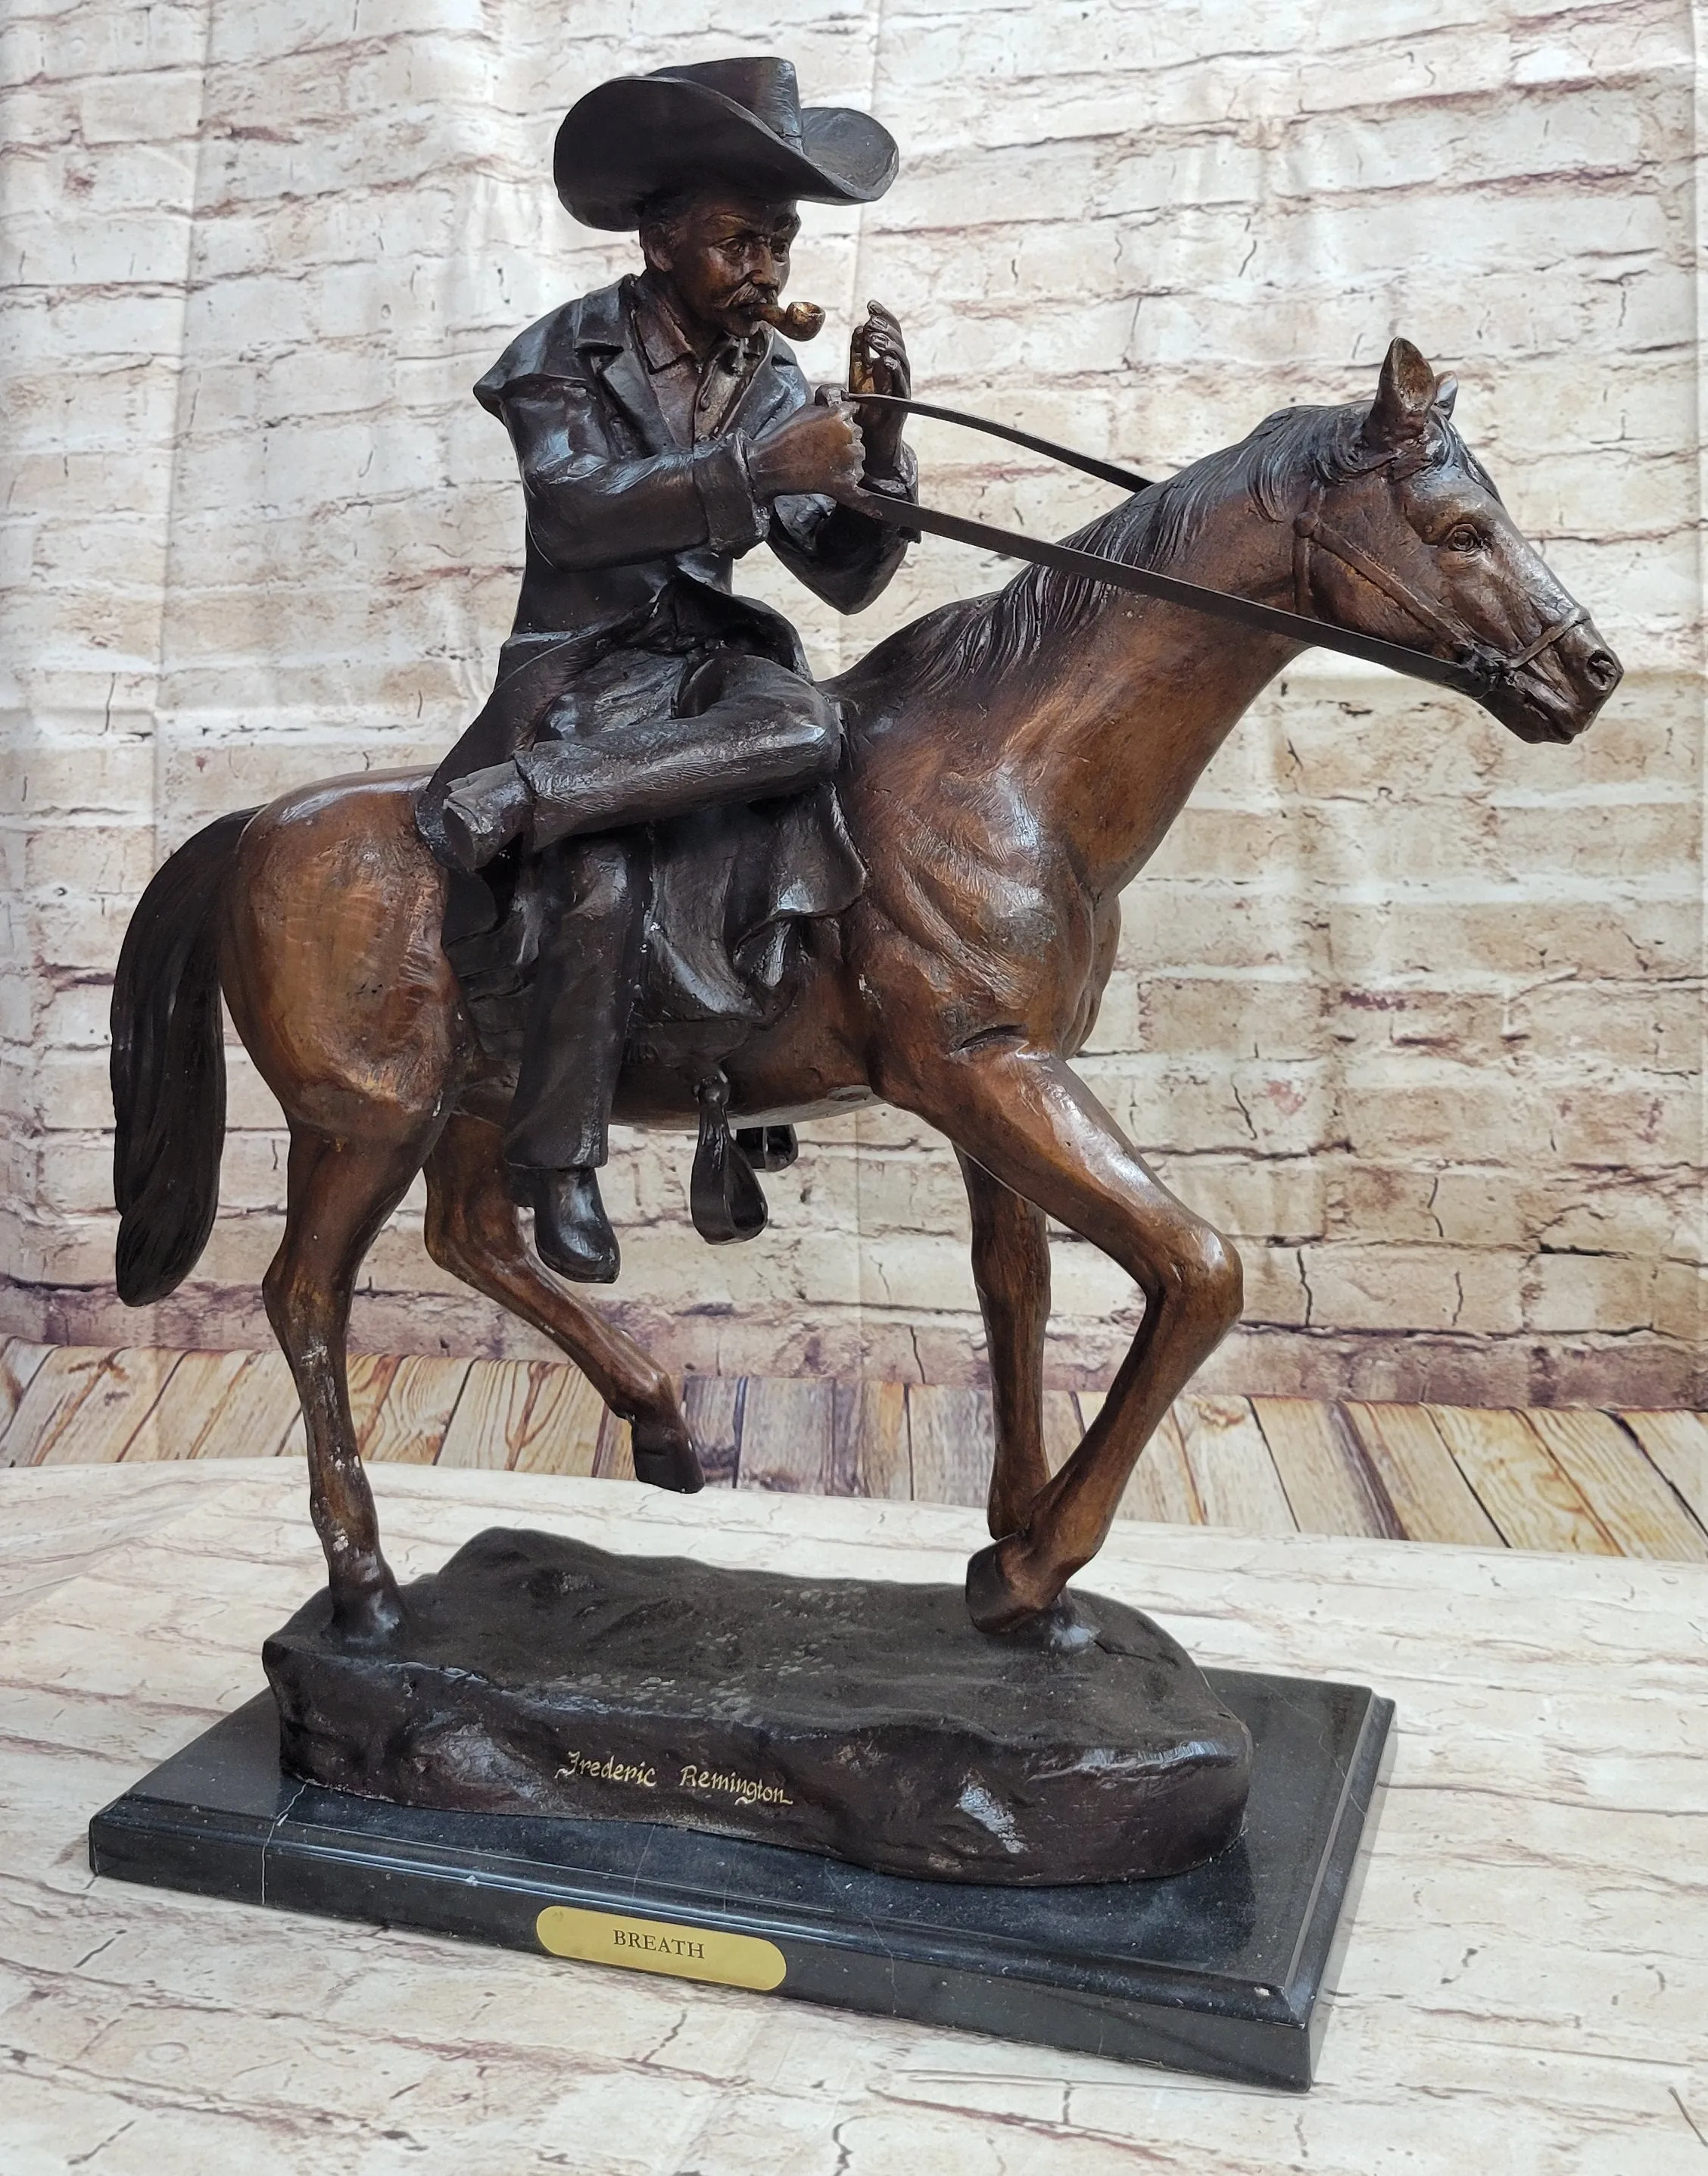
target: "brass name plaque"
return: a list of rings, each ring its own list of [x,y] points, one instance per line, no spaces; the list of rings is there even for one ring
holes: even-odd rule
[[[770,1940],[728,1932],[564,1907],[547,1907],[537,1915],[536,1934],[543,1948],[553,1956],[612,1965],[767,1992],[782,1984],[787,1965],[782,1952]]]

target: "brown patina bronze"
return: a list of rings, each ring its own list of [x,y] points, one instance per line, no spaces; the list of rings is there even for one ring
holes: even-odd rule
[[[1106,1537],[1128,1477],[1161,1417],[1240,1313],[1241,1265],[1230,1243],[1161,1183],[1074,1070],[1115,957],[1121,892],[1156,851],[1215,751],[1257,694],[1299,654],[1304,635],[1223,624],[1196,608],[1053,568],[1031,568],[997,594],[935,611],[883,643],[825,691],[842,707],[847,748],[835,789],[868,881],[839,916],[804,924],[804,959],[784,1010],[723,1055],[731,1113],[746,1125],[799,1123],[882,1098],[940,1129],[958,1151],[972,1213],[972,1264],[988,1333],[998,1439],[987,1508],[992,1542],[969,1564],[967,1603],[977,1625],[995,1633],[1042,1618]],[[400,1613],[352,1428],[345,1377],[345,1325],[362,1257],[419,1170],[427,1176],[427,1243],[435,1260],[556,1341],[633,1427],[639,1476],[677,1490],[701,1485],[694,1441],[666,1371],[534,1261],[503,1180],[499,1145],[513,1083],[487,1051],[439,940],[449,879],[416,831],[419,772],[328,781],[209,826],[150,884],[128,934],[114,1005],[121,1291],[139,1303],[171,1290],[199,1255],[214,1215],[223,1119],[220,995],[291,1125],[286,1233],[264,1284],[268,1309],[302,1393],[313,1515],[326,1549],[334,1619],[347,1633],[383,1637]],[[1373,403],[1281,412],[1239,443],[1130,498],[1074,540],[1076,548],[1396,645],[1425,661],[1478,660],[1482,705],[1526,742],[1569,743],[1587,726],[1620,676],[1612,653],[1514,523],[1450,420],[1450,397],[1414,347],[1395,342]],[[1145,1294],[1144,1321],[1093,1425],[1053,1476],[1041,1423],[1050,1216],[1118,1262]],[[680,1068],[630,1053],[616,1109],[630,1123],[692,1129],[694,1088]]]

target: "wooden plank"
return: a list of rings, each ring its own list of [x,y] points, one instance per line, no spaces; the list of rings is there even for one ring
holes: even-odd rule
[[[1264,1534],[1292,1533],[1298,1529],[1265,1437],[1247,1399],[1234,1397],[1182,1397],[1174,1408],[1185,1457],[1206,1524]]]
[[[188,1459],[198,1455],[197,1447],[253,1355],[242,1352],[187,1352],[181,1356],[154,1407],[123,1448],[122,1459],[131,1463]]]
[[[558,1363],[476,1360],[470,1364],[436,1462],[442,1466],[591,1472],[598,1439],[597,1415],[590,1413],[590,1387],[579,1371]]]
[[[593,1470],[596,1477],[633,1481],[636,1479],[632,1455],[632,1431],[629,1423],[607,1409],[601,1420]]]
[[[19,1338],[8,1338],[0,1350],[0,1442],[3,1438],[24,1392],[44,1362],[55,1347]]]
[[[357,1445],[365,1461],[431,1465],[436,1461],[456,1407],[471,1363],[466,1359],[415,1355],[397,1360],[383,1391],[357,1428]]]
[[[605,1402],[587,1377],[576,1367],[543,1364],[532,1422],[520,1439],[513,1464],[516,1471],[589,1476],[594,1474],[607,1412]]]
[[[1298,1528],[1304,1532],[1353,1537],[1399,1538],[1386,1509],[1371,1483],[1358,1448],[1331,1406],[1308,1399],[1254,1397],[1251,1403]]]
[[[1704,1528],[1708,1530],[1708,1417],[1689,1411],[1627,1411],[1618,1416],[1635,1434],[1645,1454]]]
[[[1346,1401],[1341,1409],[1391,1508],[1405,1539],[1476,1546],[1500,1546],[1501,1537],[1453,1458],[1428,1413],[1422,1408],[1397,1404]]]
[[[914,1493],[906,1388],[899,1383],[863,1382],[835,1387],[831,1493],[906,1500]]]
[[[365,1436],[371,1432],[400,1363],[398,1357],[355,1353],[346,1357],[346,1387],[358,1450]]]
[[[182,1355],[155,1348],[119,1348],[109,1353],[76,1402],[62,1409],[38,1439],[34,1462],[38,1465],[117,1463],[153,1409]]]
[[[273,1351],[252,1353],[188,1455],[199,1458],[303,1456],[306,1450],[306,1433],[295,1384],[282,1352]]]
[[[1595,1509],[1597,1518],[1624,1555],[1659,1559],[1708,1560],[1708,1538],[1643,1452],[1609,1413],[1586,1410],[1539,1409],[1530,1412],[1529,1419],[1561,1466]]]
[[[752,1378],[747,1380],[742,1406],[737,1486],[804,1493],[827,1493],[830,1484],[835,1416],[834,1386],[827,1381]]]
[[[515,1450],[511,1431],[529,1406],[533,1386],[524,1372],[527,1363],[482,1359],[471,1362],[436,1462],[439,1466],[508,1469]]]
[[[1042,1399],[1044,1450],[1052,1473],[1057,1472],[1077,1447],[1084,1432],[1077,1401],[1073,1393],[1046,1390]]]
[[[912,1384],[907,1386],[906,1399],[914,1499],[982,1507],[987,1502],[994,1452],[994,1436],[990,1393],[982,1389]]]
[[[1117,1516],[1165,1524],[1190,1526],[1205,1524],[1205,1514],[1185,1454],[1175,1409],[1169,1410],[1145,1446],[1127,1482]],[[1080,1393],[1077,1401],[1087,1428],[1106,1401],[1103,1394]]]
[[[34,1464],[41,1443],[64,1422],[97,1379],[109,1356],[108,1348],[62,1346],[52,1349],[35,1369],[0,1439],[0,1465]]]
[[[717,1376],[689,1376],[683,1380],[683,1408],[699,1453],[707,1486],[734,1487],[739,1456],[741,1409],[744,1386],[740,1378]]]
[[[1622,1551],[1598,1520],[1594,1508],[1557,1462],[1525,1414],[1515,1411],[1430,1406],[1427,1409],[1454,1457],[1509,1548],[1552,1552],[1617,1555]]]

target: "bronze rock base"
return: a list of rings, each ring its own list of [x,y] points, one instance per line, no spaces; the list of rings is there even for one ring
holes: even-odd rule
[[[405,1589],[405,1629],[384,1646],[354,1646],[338,1635],[322,1594],[267,1642],[263,1658],[279,1705],[285,1770],[307,1782],[401,1804],[465,1812],[645,1821],[819,1853],[891,1874],[1002,1886],[1095,1883],[1175,1874],[1210,1858],[1239,1836],[1251,1777],[1251,1735],[1178,1645],[1140,1612],[1091,1597],[1056,1636],[986,1637],[971,1625],[959,1588],[726,1569],[681,1559],[618,1556],[546,1533],[494,1529],[472,1539],[438,1572]]]

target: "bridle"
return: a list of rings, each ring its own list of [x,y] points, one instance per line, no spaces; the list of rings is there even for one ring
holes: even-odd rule
[[[862,489],[850,501],[872,517],[917,536],[922,531],[1163,601],[1308,646],[1329,649],[1485,700],[1588,617],[1580,606],[1548,626],[1522,650],[1505,655],[1474,639],[1321,518],[1322,484],[1294,522],[1293,568],[1295,611],[1288,611],[1070,546],[1031,539],[1016,531],[945,514],[910,500]],[[1311,552],[1319,547],[1390,600],[1452,653],[1443,658],[1325,621],[1311,609]],[[1156,487],[1153,480],[1030,433],[967,412],[895,395],[840,394],[849,401],[876,404],[969,428],[1036,452],[1068,466],[1135,493]]]
[[[1357,576],[1379,590],[1422,626],[1448,645],[1463,646],[1465,634],[1428,600],[1419,596],[1399,574],[1381,565],[1321,517],[1324,487],[1319,482],[1294,522],[1293,572],[1295,604],[1299,615],[1313,618],[1311,556],[1314,546],[1323,549]],[[1578,606],[1548,627],[1524,650],[1506,656],[1475,644],[1493,678],[1509,679],[1589,617],[1586,607]]]

